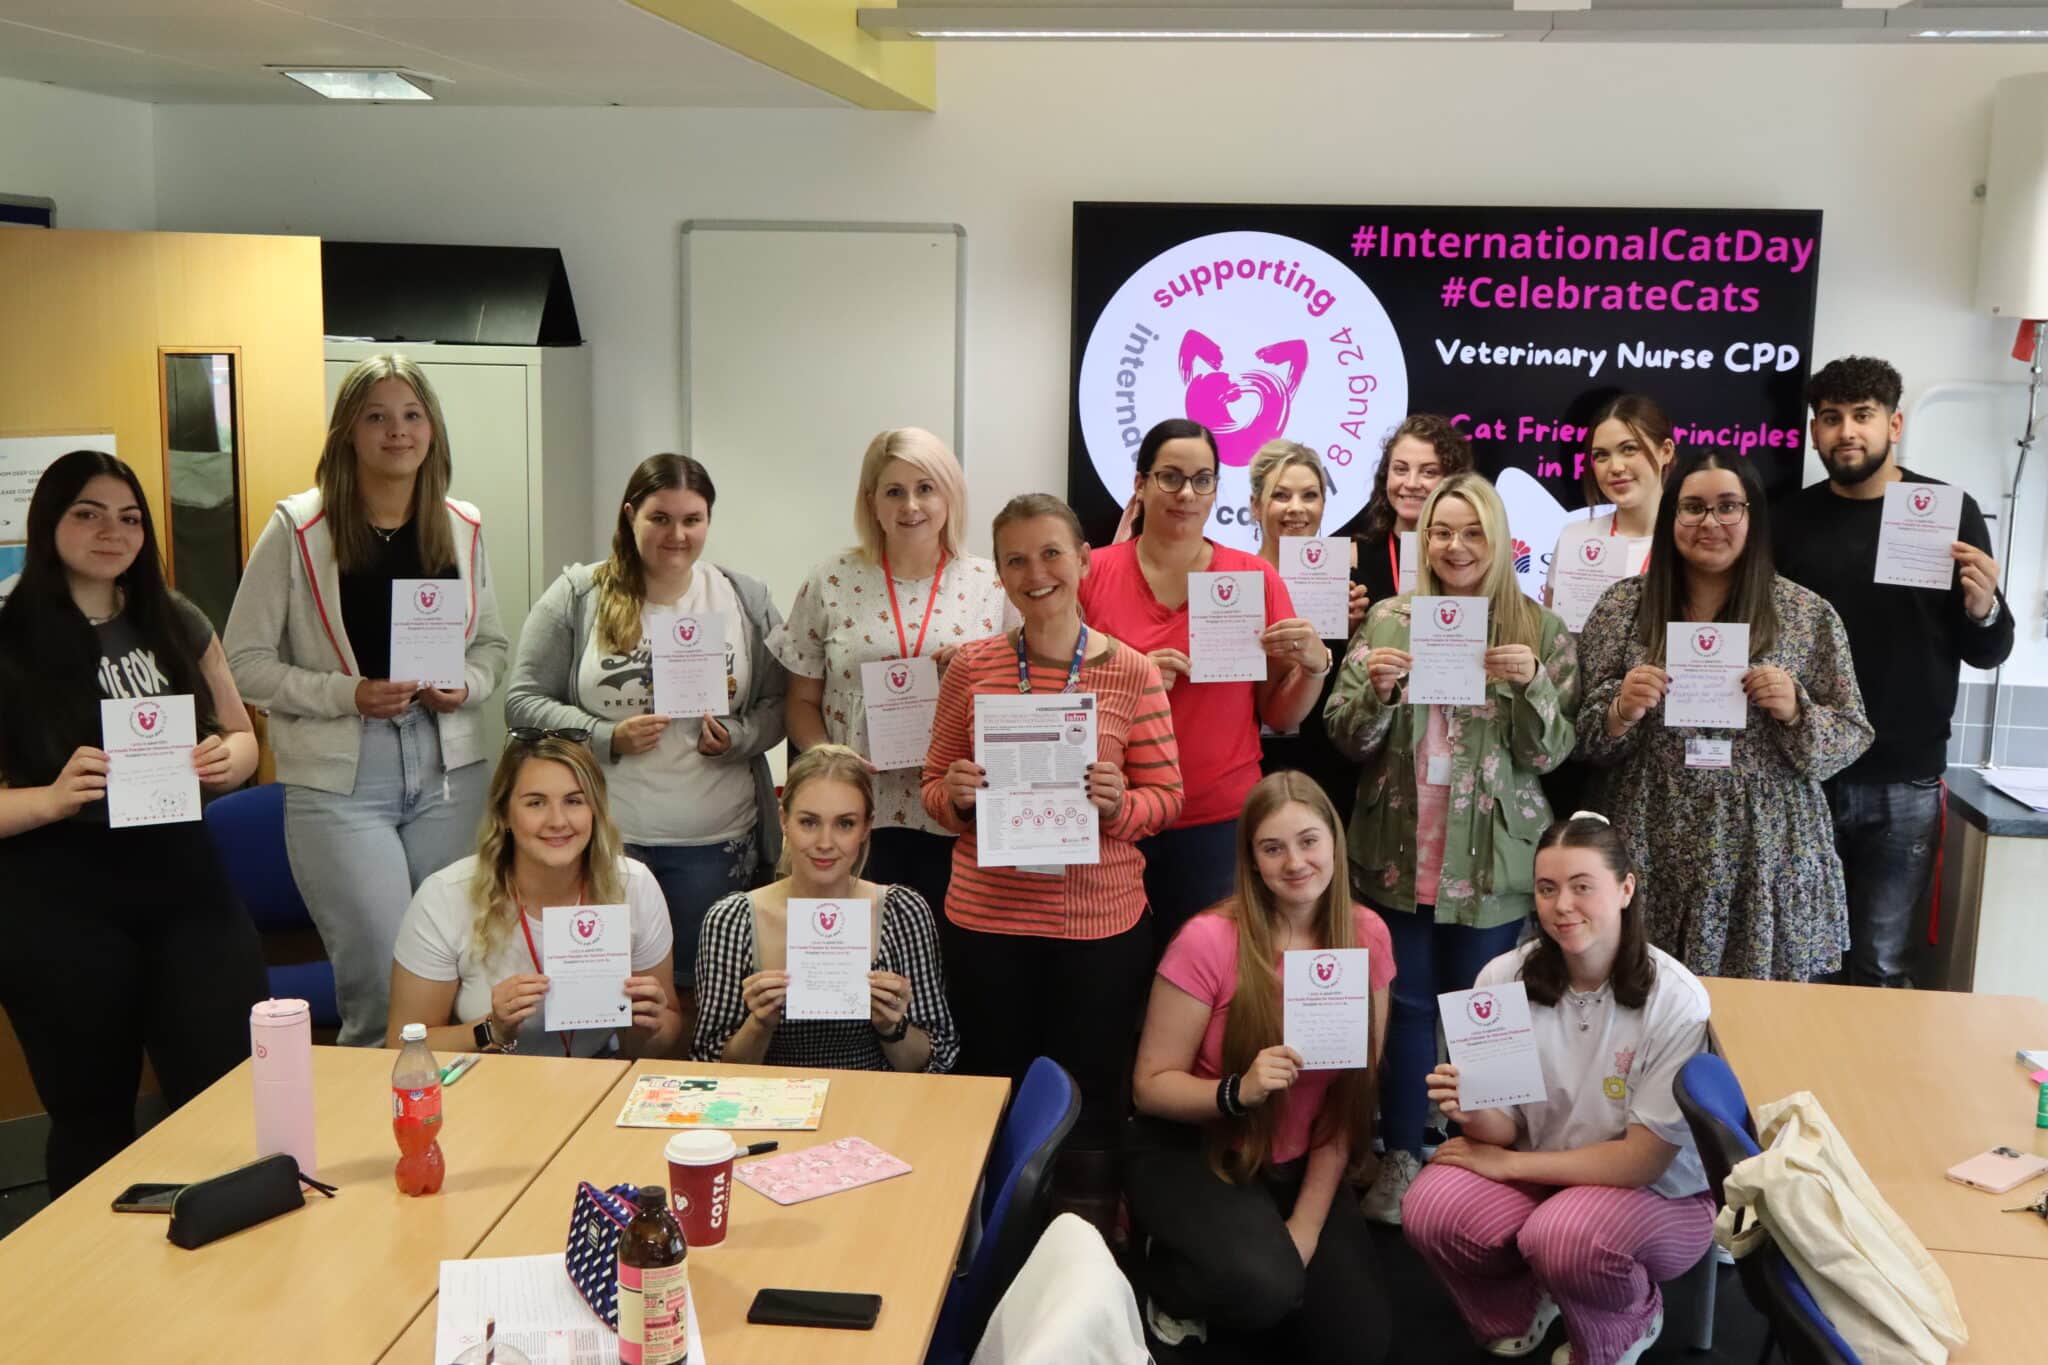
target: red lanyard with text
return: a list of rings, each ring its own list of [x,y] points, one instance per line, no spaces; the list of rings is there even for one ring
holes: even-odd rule
[[[898,601],[893,576],[885,553],[882,560],[893,619],[899,639],[899,657],[908,658],[921,656],[936,600],[939,594],[946,557],[943,549],[939,556],[917,640],[916,650],[912,650],[908,642]]]
[[[521,927],[536,974],[545,975],[545,971],[538,955],[528,921],[527,913],[522,905],[518,907]],[[564,1032],[561,1039],[565,1057],[572,1055],[571,1032]],[[582,903],[582,892],[580,887],[576,903],[579,907]]]

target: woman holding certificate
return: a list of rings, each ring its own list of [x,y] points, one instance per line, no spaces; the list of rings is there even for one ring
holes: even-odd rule
[[[134,1100],[146,1051],[172,1108],[192,1098],[248,1056],[248,1009],[266,994],[261,946],[199,821],[199,791],[222,792],[241,786],[258,764],[256,739],[212,627],[195,606],[166,586],[149,507],[133,470],[110,454],[81,450],[59,457],[40,477],[28,502],[22,570],[0,612],[0,883],[11,933],[0,963],[0,998],[50,1120],[44,1159],[52,1199],[125,1147],[134,1138]],[[170,822],[145,799],[134,811],[107,751],[131,736],[133,720],[167,733],[174,706],[189,717],[192,733],[162,761],[178,775],[184,801]]]
[[[948,1006],[939,941],[930,910],[916,889],[862,878],[875,812],[874,779],[867,762],[847,747],[827,744],[807,750],[788,770],[779,809],[784,845],[782,878],[766,886],[730,896],[713,905],[704,919],[699,950],[697,1016],[691,1053],[697,1060],[848,1069],[949,1072],[959,1057],[959,1041]]]
[[[853,516],[859,544],[818,564],[799,589],[784,627],[772,636],[769,647],[790,673],[785,713],[788,738],[801,750],[827,742],[849,746],[868,760],[874,773],[875,810],[869,871],[880,880],[913,886],[930,906],[943,906],[953,860],[953,837],[923,806],[919,780],[939,678],[961,644],[996,635],[1006,622],[1006,602],[992,561],[963,553],[961,523],[967,504],[966,484],[954,455],[936,435],[916,427],[884,431],[871,440],[861,464]]]
[[[283,500],[252,550],[224,633],[228,660],[245,698],[268,712],[268,738],[285,792],[286,843],[292,871],[335,969],[342,1045],[378,1045],[387,1019],[392,947],[404,907],[423,880],[469,850],[481,811],[486,772],[478,712],[500,679],[507,655],[476,508],[446,495],[453,472],[449,436],[436,397],[416,364],[388,354],[361,361],[341,380],[313,488]]]
[[[386,1044],[394,1046],[405,1024],[425,1023],[428,1045],[438,1052],[473,1050],[571,1056],[663,1056],[672,1051],[682,1028],[672,974],[672,930],[658,884],[644,864],[624,856],[608,811],[604,780],[582,734],[514,729],[492,779],[477,851],[426,878],[406,911],[394,950]],[[601,958],[584,944],[615,949]],[[612,973],[592,981],[591,966]],[[616,1023],[588,1022],[616,1015]]]
[[[1643,394],[1621,394],[1607,401],[1592,417],[1583,488],[1589,508],[1605,502],[1613,509],[1598,516],[1573,517],[1560,534],[1546,579],[1545,600],[1576,632],[1595,603],[1611,582],[1640,573],[1645,565],[1667,474],[1676,455],[1671,422],[1659,404]]]
[[[1822,782],[1850,764],[1872,741],[1843,626],[1825,599],[1773,573],[1765,495],[1751,462],[1709,447],[1693,447],[1679,457],[1658,515],[1648,571],[1609,590],[1595,607],[1579,640],[1587,682],[1578,713],[1578,755],[1602,769],[1593,782],[1594,802],[1628,832],[1632,857],[1643,873],[1650,939],[1697,974],[1804,981],[1835,971],[1848,944],[1846,895]]]
[[[1171,418],[1150,428],[1136,456],[1137,535],[1094,554],[1079,594],[1086,621],[1150,657],[1166,686],[1188,797],[1174,824],[1142,845],[1146,896],[1157,920],[1160,947],[1194,913],[1230,895],[1234,874],[1236,817],[1261,774],[1260,726],[1291,732],[1316,703],[1334,658],[1313,624],[1299,617],[1276,567],[1257,557],[1207,539],[1203,530],[1214,506],[1220,468],[1214,437],[1197,422]]]
[[[775,864],[780,852],[773,780],[766,754],[783,739],[786,674],[766,645],[781,620],[765,585],[702,559],[716,495],[708,470],[689,456],[665,453],[645,459],[627,481],[608,560],[600,564],[570,566],[535,604],[525,623],[506,698],[507,723],[517,727],[588,730],[592,750],[605,765],[611,804],[629,856],[647,865],[660,883],[674,930],[678,990],[687,1002],[692,992],[699,927],[710,903],[753,884],[758,869]],[[656,633],[666,639],[687,622],[714,623],[723,643],[702,668],[657,676]]]
[[[1343,871],[1343,835],[1325,791],[1300,773],[1282,771],[1257,783],[1240,820],[1239,887],[1234,899],[1191,920],[1168,948],[1155,976],[1134,1071],[1138,1120],[1131,1129],[1129,1196],[1136,1241],[1146,1248],[1139,1281],[1155,1333],[1176,1345],[1194,1319],[1246,1341],[1264,1360],[1378,1362],[1387,1354],[1390,1322],[1365,1221],[1342,1187],[1370,1150],[1373,1097],[1367,1067],[1378,1063],[1395,963],[1385,923],[1376,913],[1352,901]],[[1309,1028],[1296,1019],[1304,979],[1344,986],[1345,957],[1360,949],[1366,956],[1342,1029],[1343,1064],[1301,1053]]]
[[[1429,1095],[1461,1130],[1436,1152],[1403,1201],[1404,1234],[1454,1297],[1474,1337],[1489,1354],[1506,1357],[1533,1355],[1560,1313],[1569,1339],[1550,1358],[1553,1365],[1634,1365],[1659,1338],[1663,1317],[1659,1283],[1676,1278],[1704,1256],[1712,1240],[1715,1202],[1672,1086],[1681,1067],[1705,1046],[1710,1000],[1698,978],[1646,941],[1642,897],[1625,839],[1601,816],[1582,812],[1545,830],[1535,862],[1535,896],[1541,935],[1489,962],[1475,980],[1479,989],[1522,983],[1546,1097],[1504,1108],[1464,1108],[1457,1065],[1441,1065],[1429,1076]]]
[[[1426,502],[1419,523],[1425,548],[1417,592],[1375,604],[1353,644],[1325,713],[1330,735],[1341,751],[1365,762],[1348,839],[1353,885],[1386,917],[1402,970],[1394,988],[1380,1101],[1386,1155],[1364,1205],[1369,1218],[1398,1224],[1400,1199],[1420,1166],[1427,1105],[1423,1082],[1436,1056],[1437,994],[1466,987],[1481,965],[1513,945],[1531,905],[1531,869],[1536,839],[1551,815],[1539,780],[1572,753],[1579,681],[1575,647],[1561,620],[1526,597],[1517,583],[1504,507],[1490,483],[1473,473],[1442,481]]]

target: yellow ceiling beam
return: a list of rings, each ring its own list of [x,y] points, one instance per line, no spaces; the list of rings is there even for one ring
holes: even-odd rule
[[[932,44],[879,41],[859,28],[857,17],[862,0],[630,0],[639,8],[865,109],[931,112],[936,109],[936,49]],[[869,6],[888,6],[894,0],[865,0]]]

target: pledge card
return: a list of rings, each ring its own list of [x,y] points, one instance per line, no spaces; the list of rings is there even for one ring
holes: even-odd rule
[[[1440,994],[1438,1003],[1451,1061],[1458,1069],[1458,1107],[1469,1111],[1541,1102],[1547,1095],[1524,982],[1512,981],[1491,987]]]

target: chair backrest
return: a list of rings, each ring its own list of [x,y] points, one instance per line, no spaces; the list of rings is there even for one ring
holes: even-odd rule
[[[994,1140],[985,1173],[981,1205],[983,1234],[962,1283],[964,1315],[959,1324],[959,1343],[964,1354],[972,1352],[999,1300],[1029,1256],[1049,1221],[1052,1163],[1079,1116],[1080,1100],[1077,1084],[1059,1064],[1044,1056],[1033,1061]]]
[[[1703,1052],[1686,1062],[1674,1083],[1674,1095],[1692,1133],[1717,1204],[1725,1204],[1724,1181],[1735,1164],[1761,1153],[1757,1130],[1738,1079],[1723,1057]],[[1737,1260],[1738,1275],[1751,1302],[1772,1321],[1781,1347],[1793,1365],[1860,1365],[1860,1361],[1821,1310],[1793,1267],[1773,1243]]]
[[[209,803],[203,813],[205,826],[219,853],[231,884],[260,932],[283,932],[313,928],[311,919],[291,871],[284,835],[284,790],[282,784],[273,783],[232,792]]]

